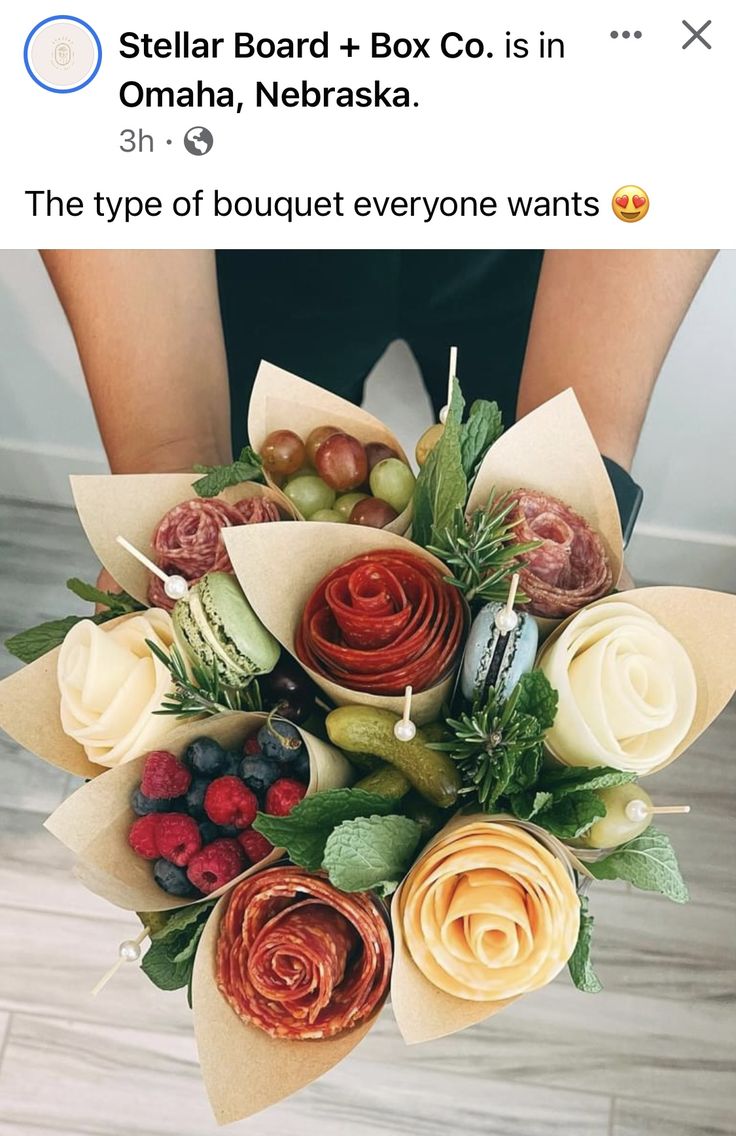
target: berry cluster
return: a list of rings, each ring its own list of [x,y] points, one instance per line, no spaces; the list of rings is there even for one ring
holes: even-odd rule
[[[309,779],[309,757],[298,730],[289,722],[271,720],[246,740],[242,751],[227,751],[211,738],[201,737],[192,742],[180,760],[167,751],[152,751],[145,759],[140,786],[133,793],[131,803],[137,817],[129,831],[129,845],[141,857],[152,861],[155,882],[167,893],[184,898],[194,898],[216,891],[271,852],[271,844],[251,827],[258,810],[284,817],[304,797]]]

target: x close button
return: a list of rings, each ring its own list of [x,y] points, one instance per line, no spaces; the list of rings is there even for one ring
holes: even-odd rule
[[[690,47],[694,43],[699,42],[709,50],[713,47],[704,37],[702,33],[711,25],[712,20],[707,20],[697,31],[686,19],[681,22],[691,34],[690,37],[682,46],[684,50]]]

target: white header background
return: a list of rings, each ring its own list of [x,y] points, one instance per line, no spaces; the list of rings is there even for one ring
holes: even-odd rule
[[[674,7],[668,0],[602,5],[569,0],[557,3],[393,3],[279,2],[243,5],[130,1],[124,5],[67,0],[60,11],[89,21],[103,42],[103,62],[97,78],[82,91],[64,95],[46,92],[29,78],[23,63],[23,43],[34,24],[58,13],[51,3],[6,6],[0,52],[3,93],[3,175],[0,190],[0,246],[135,247],[371,247],[710,247],[736,244],[732,178],[733,55],[736,48],[736,9],[724,0],[690,0]],[[404,85],[420,105],[406,109],[254,108],[258,80],[283,86]],[[229,196],[346,195],[346,216],[310,220],[212,219],[210,201],[216,187]],[[494,196],[500,209],[492,218],[357,218],[350,203],[357,196]],[[119,100],[125,81],[160,87],[196,87],[197,79],[212,87],[231,86],[245,105],[242,115],[226,109],[125,109]],[[172,37],[176,30],[226,38],[218,60],[121,59],[119,38],[123,32]],[[330,59],[234,60],[232,41],[236,30],[268,38],[316,36],[330,34]],[[600,199],[599,217],[511,219],[506,196],[571,196],[575,192]],[[164,216],[111,224],[93,214],[92,194],[158,196],[164,202]],[[370,39],[372,31],[430,40],[431,59],[370,59]],[[48,189],[64,197],[79,195],[87,202],[84,217],[33,218],[25,189]],[[648,217],[628,226],[614,217],[609,203],[616,188],[628,184],[641,185],[652,199]],[[440,56],[440,37],[451,31],[482,38],[495,58],[449,60]],[[181,143],[187,128],[207,126],[216,140],[210,155],[190,156]],[[173,197],[205,191],[202,217],[175,218],[168,210]],[[119,149],[125,128],[154,136],[154,153],[123,154]],[[539,31],[565,41],[565,59],[538,59]],[[530,58],[505,60],[503,50],[506,31],[530,42]],[[685,51],[684,17],[696,28],[711,19],[706,35],[712,51],[697,42]],[[349,59],[338,47],[350,35],[362,48]],[[642,31],[641,39],[610,38],[613,30]]]

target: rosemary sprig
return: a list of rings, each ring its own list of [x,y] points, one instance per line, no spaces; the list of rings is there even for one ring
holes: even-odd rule
[[[145,640],[151,651],[168,669],[172,677],[175,689],[154,713],[174,715],[183,718],[206,715],[213,715],[230,710],[258,711],[263,709],[259,685],[255,677],[245,688],[237,690],[223,686],[216,669],[208,667],[202,663],[192,663],[188,669],[180,650],[174,645],[168,654],[152,641]]]
[[[521,543],[514,540],[515,522],[508,520],[515,504],[507,495],[499,498],[492,491],[486,508],[476,509],[467,520],[461,507],[455,510],[451,524],[440,533],[434,532],[434,542],[428,550],[442,560],[453,572],[446,580],[461,591],[469,604],[476,600],[486,602],[503,601],[507,598],[509,576],[523,564],[523,555],[539,546],[540,541]],[[519,591],[516,602],[526,603],[527,597]]]

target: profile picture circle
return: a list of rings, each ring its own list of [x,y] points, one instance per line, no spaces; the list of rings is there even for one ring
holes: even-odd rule
[[[60,15],[47,18],[36,25],[28,35],[24,48],[24,62],[30,77],[40,86],[47,91],[64,94],[79,91],[90,83],[98,73],[102,58],[102,48],[98,35],[90,25],[80,18],[66,15]]]

